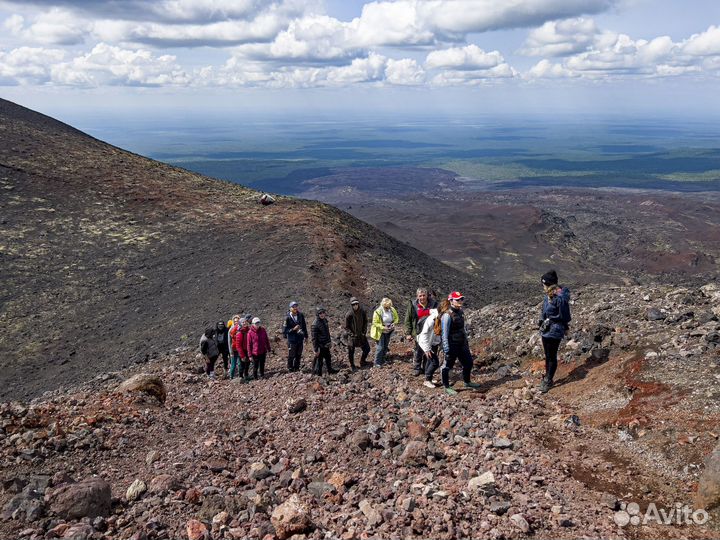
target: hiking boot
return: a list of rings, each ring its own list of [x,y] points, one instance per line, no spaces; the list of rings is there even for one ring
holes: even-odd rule
[[[543,379],[539,385],[539,389],[541,393],[547,393],[552,386],[553,386],[553,382],[545,379]]]
[[[420,376],[424,374],[424,372],[423,371],[419,369],[415,369],[414,374],[416,376]]]
[[[435,384],[431,381],[430,380],[426,380],[423,384],[425,387],[432,388],[436,388]]]
[[[446,394],[450,396],[454,396],[457,395],[458,392],[452,388],[450,387],[445,387],[444,391],[445,391]]]
[[[464,386],[467,388],[471,388],[476,389],[481,387],[482,386],[478,383],[472,382],[467,382],[469,383],[464,383]]]

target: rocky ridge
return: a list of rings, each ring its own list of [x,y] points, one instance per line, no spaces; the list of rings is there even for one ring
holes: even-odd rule
[[[572,327],[555,388],[545,395],[537,393],[540,358],[534,326],[539,306],[535,301],[492,304],[468,313],[480,391],[461,390],[456,399],[422,386],[406,362],[408,343],[393,342],[391,367],[317,378],[307,373],[284,373],[284,358],[270,358],[268,379],[246,384],[228,380],[208,381],[197,372],[201,362],[194,351],[182,349],[129,371],[105,373],[76,389],[50,392],[26,405],[16,402],[0,405],[2,472],[3,536],[34,539],[290,538],[489,537],[713,538],[717,533],[711,526],[647,525],[621,527],[614,519],[622,504],[692,503],[699,479],[712,497],[712,461],[703,460],[717,443],[716,401],[712,382],[719,374],[716,350],[718,288],[713,284],[693,290],[668,287],[585,289],[574,292]],[[82,494],[90,492],[101,505],[90,508]],[[337,339],[334,358],[344,358]]]

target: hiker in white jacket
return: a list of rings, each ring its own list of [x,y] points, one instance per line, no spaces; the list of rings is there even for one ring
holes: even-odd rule
[[[440,335],[437,335],[434,330],[435,325],[435,321],[438,317],[438,309],[431,309],[429,314],[425,319],[422,326],[422,330],[417,335],[416,339],[419,347],[425,356],[425,379],[424,386],[435,389],[436,385],[432,380],[435,372],[439,368],[438,350],[442,340]]]

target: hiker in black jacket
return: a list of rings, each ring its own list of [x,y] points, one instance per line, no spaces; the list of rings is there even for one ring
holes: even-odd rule
[[[308,334],[304,315],[299,310],[297,302],[292,301],[289,306],[289,311],[286,316],[285,323],[283,329],[283,334],[286,338],[288,343],[288,371],[299,371],[304,345],[308,338]]]
[[[228,372],[228,364],[230,352],[229,333],[230,328],[222,320],[216,323],[215,336],[218,349],[223,359],[223,366],[226,373]]]
[[[364,367],[367,363],[366,360],[370,352],[370,347],[366,335],[368,327],[368,319],[366,311],[360,304],[356,297],[352,297],[350,301],[351,309],[346,315],[345,322],[345,328],[348,333],[348,357],[351,368],[354,372],[357,368],[354,360],[355,348],[360,347],[362,351],[362,355],[360,361],[360,367]]]
[[[332,369],[331,364],[331,346],[332,342],[330,334],[326,311],[323,307],[316,308],[317,318],[311,326],[313,347],[315,352],[314,363],[314,373],[318,375],[322,375],[323,360],[325,361],[328,374],[336,373],[337,371]]]

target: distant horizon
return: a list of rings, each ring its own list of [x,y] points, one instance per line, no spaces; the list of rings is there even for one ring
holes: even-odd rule
[[[494,0],[261,0],[246,3],[229,0],[134,0],[130,2],[76,2],[69,0],[0,0],[0,96],[71,123],[88,116],[133,118],[210,116],[297,117],[407,116],[433,114],[442,117],[508,114],[658,116],[676,118],[720,118],[720,3],[708,0],[525,0],[510,3]]]

